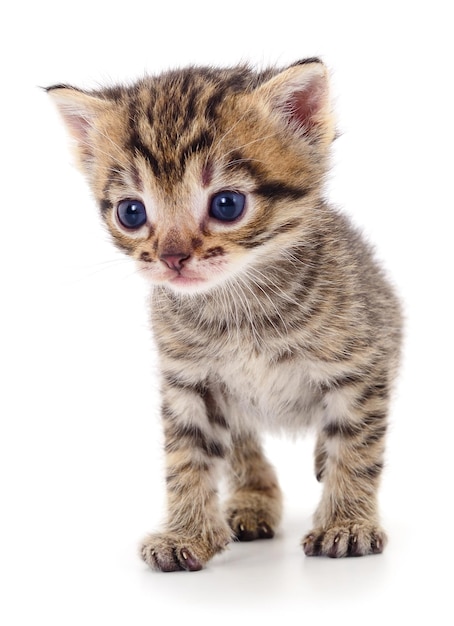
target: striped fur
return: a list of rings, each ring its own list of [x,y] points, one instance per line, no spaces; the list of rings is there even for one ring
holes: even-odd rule
[[[49,89],[75,141],[78,162],[89,181],[114,242],[133,259],[152,285],[151,312],[153,329],[160,355],[162,386],[162,416],[165,439],[168,519],[162,533],[150,535],[143,543],[142,556],[152,568],[164,571],[199,569],[234,537],[243,540],[273,537],[280,521],[282,499],[275,472],[262,453],[259,436],[266,430],[298,433],[311,426],[317,433],[315,463],[317,479],[324,483],[323,495],[314,519],[315,528],[302,539],[305,554],[338,557],[382,552],[386,537],[379,524],[376,497],[382,470],[390,393],[398,367],[401,327],[399,303],[361,235],[323,200],[323,187],[334,130],[326,69],[318,59],[308,59],[283,70],[254,71],[247,67],[221,69],[193,67],[146,78],[134,84],[89,93],[60,84]],[[232,223],[219,222],[208,213],[212,196],[225,189],[245,194],[245,212]],[[139,199],[147,209],[147,221],[135,231],[123,227],[117,215],[117,206],[124,199]],[[219,472],[226,470],[231,494],[223,507],[218,500],[217,487]],[[182,259],[177,266],[164,262],[168,257]]]

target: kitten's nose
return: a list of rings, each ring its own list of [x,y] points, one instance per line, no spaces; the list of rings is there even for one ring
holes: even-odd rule
[[[189,259],[190,255],[186,253],[173,253],[169,254],[162,254],[159,259],[164,262],[170,269],[177,271],[181,270],[185,261]]]

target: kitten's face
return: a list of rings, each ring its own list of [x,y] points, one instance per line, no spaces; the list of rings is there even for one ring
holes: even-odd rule
[[[53,87],[51,91],[77,144],[79,164],[88,177],[107,225],[117,245],[135,259],[143,275],[154,284],[160,284],[182,293],[203,292],[229,280],[255,276],[304,236],[317,200],[326,166],[327,151],[333,135],[327,90],[326,71],[321,63],[313,62],[294,66],[280,74],[271,71],[257,74],[243,68],[228,71],[190,69],[143,80],[135,86],[89,94],[65,87]]]

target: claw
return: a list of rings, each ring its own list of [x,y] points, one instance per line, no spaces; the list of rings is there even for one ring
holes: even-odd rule
[[[195,557],[186,549],[181,549],[181,555],[185,562],[183,566],[188,571],[198,571],[202,569],[202,565],[199,560]]]
[[[274,531],[266,522],[262,522],[259,527],[258,530],[258,534],[259,538],[264,539],[270,539],[274,537]]]

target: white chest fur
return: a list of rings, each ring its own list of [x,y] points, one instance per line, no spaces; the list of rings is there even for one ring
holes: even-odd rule
[[[228,402],[221,398],[222,408],[233,427],[242,430],[249,425],[253,428],[259,427],[274,431],[284,430],[297,433],[324,417],[320,391],[311,381],[308,365],[302,360],[294,360],[277,363],[272,363],[263,355],[244,354],[236,358],[223,361],[218,368],[217,374],[228,391]]]

